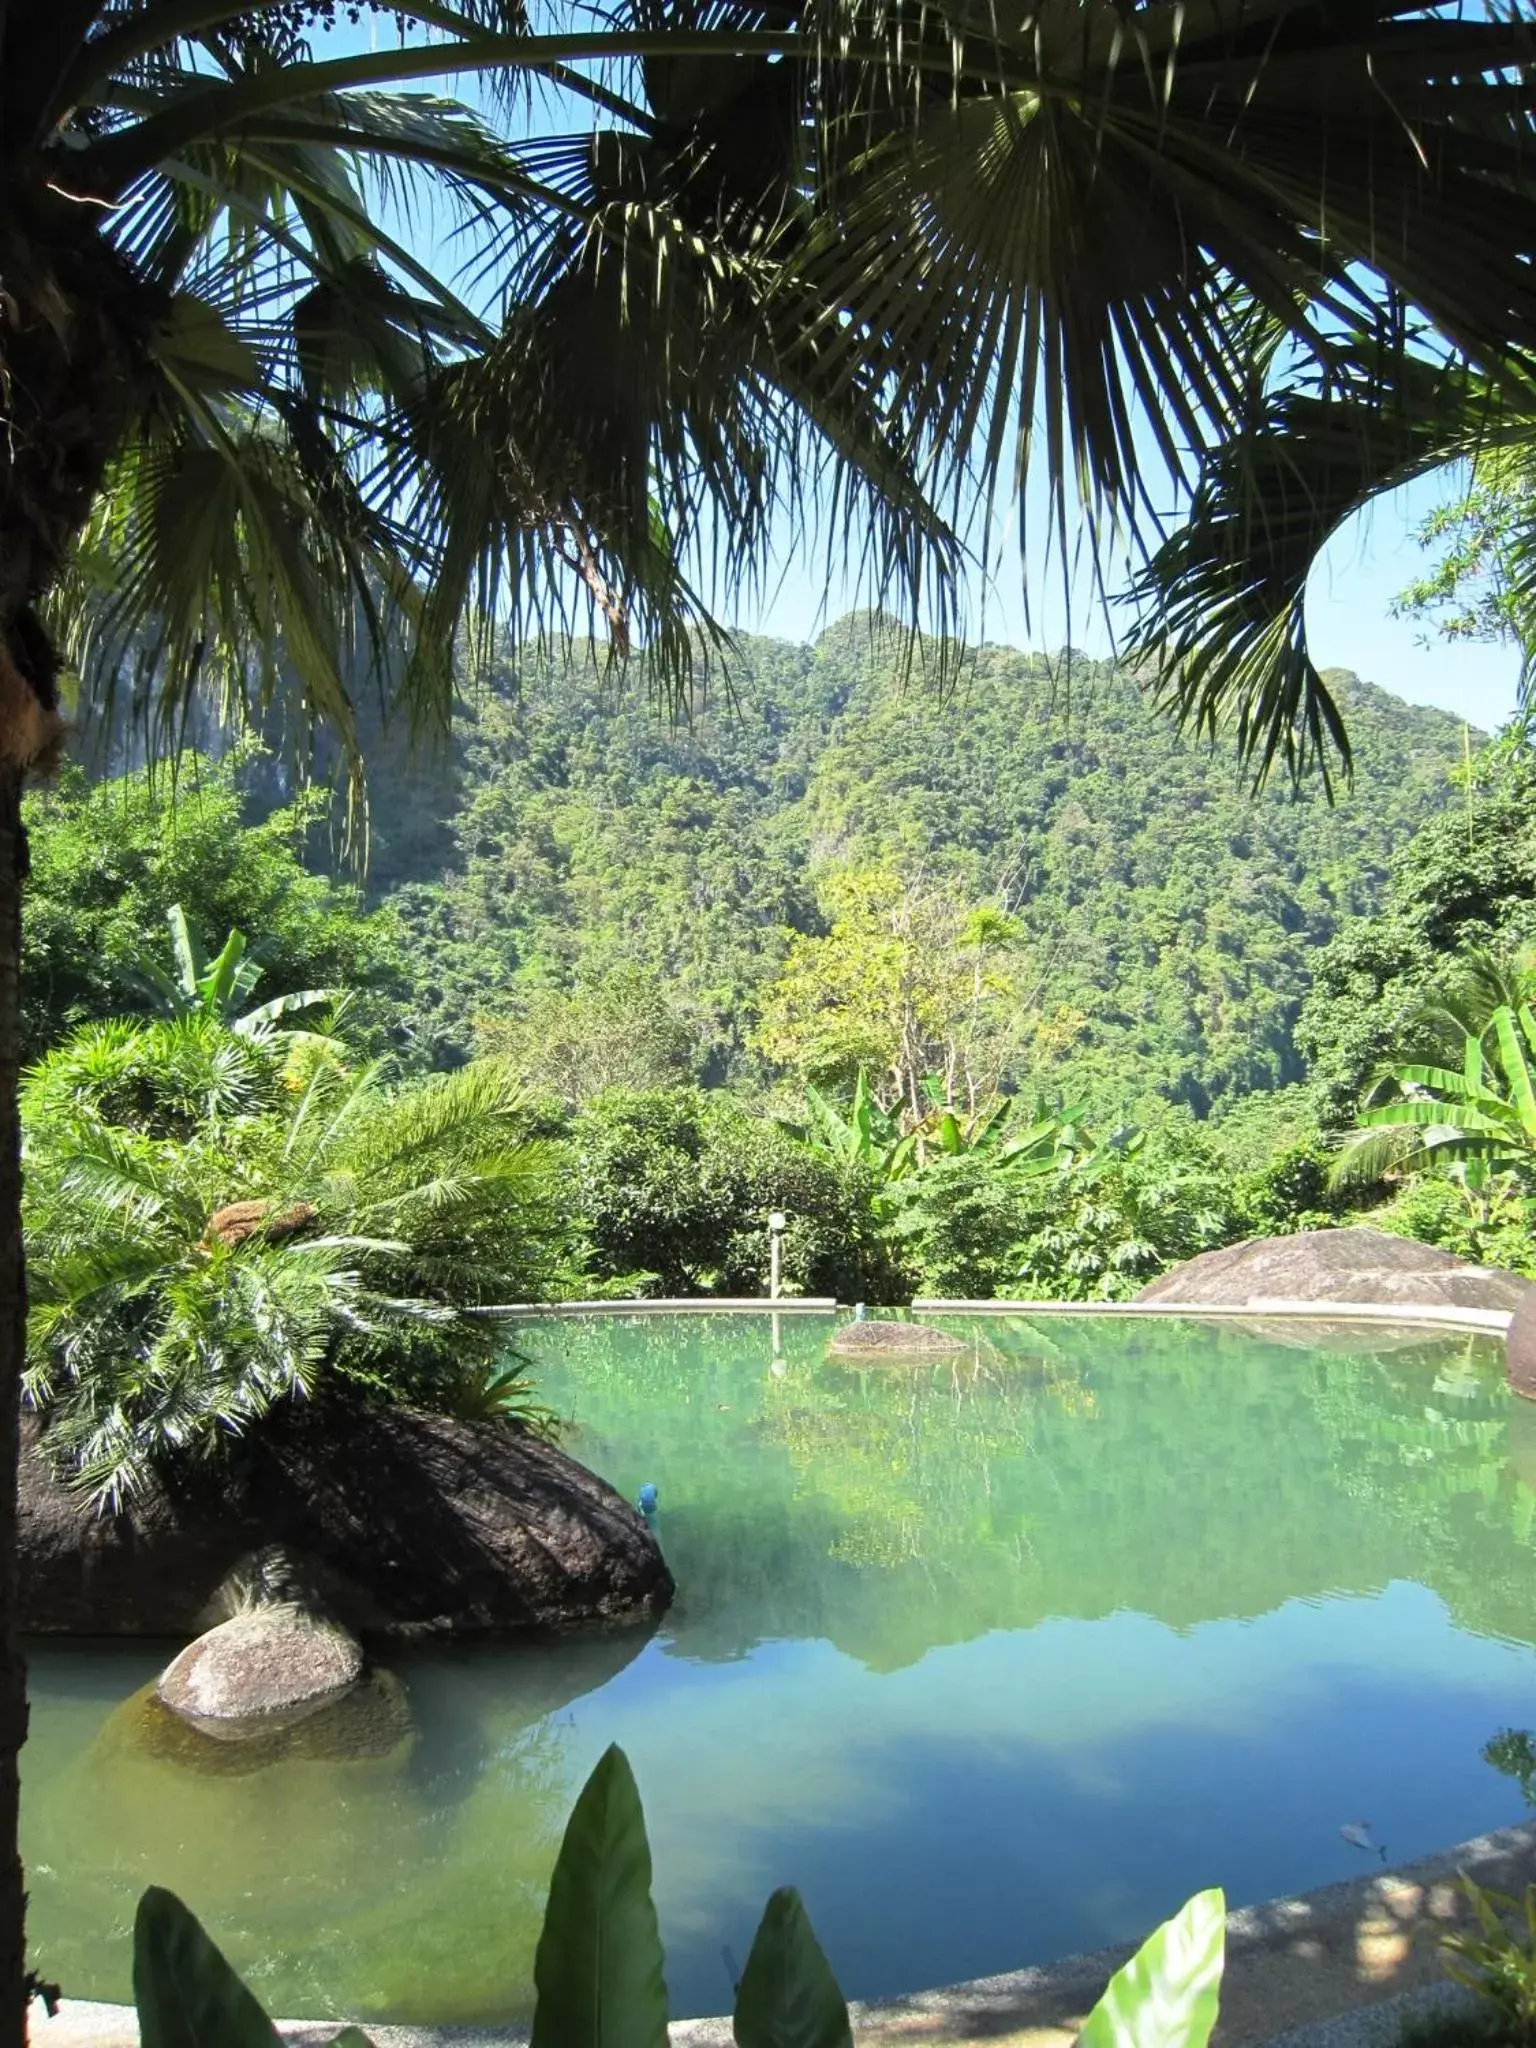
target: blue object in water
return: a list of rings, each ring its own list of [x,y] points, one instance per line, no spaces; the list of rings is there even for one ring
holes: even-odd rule
[[[647,1482],[640,1488],[637,1501],[638,1507],[643,1516],[650,1517],[656,1513],[658,1504],[658,1489],[654,1483]]]

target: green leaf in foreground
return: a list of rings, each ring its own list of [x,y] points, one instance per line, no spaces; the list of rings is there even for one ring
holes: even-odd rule
[[[279,2037],[265,2012],[190,1911],[169,1891],[151,1886],[141,1897],[135,1921],[133,1979],[142,2048],[280,2048]]]
[[[1217,2018],[1220,1982],[1224,1964],[1225,1898],[1218,1888],[1195,1894],[1179,1913],[1156,1930],[1127,1964],[1115,1974],[1080,2032],[1077,2048],[1205,2048]]]
[[[579,1797],[568,1824],[551,1883],[549,1901],[534,1967],[536,2001],[530,2048],[667,2048],[668,2006],[661,1941],[651,1893],[651,1861],[639,1795],[624,1751],[613,1745],[600,1760]]]
[[[734,2033],[738,2048],[852,2048],[847,2006],[796,1890],[783,1887],[770,1896],[736,1995]]]

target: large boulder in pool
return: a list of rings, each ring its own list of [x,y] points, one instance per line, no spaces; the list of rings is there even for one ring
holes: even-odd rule
[[[970,1349],[965,1341],[949,1332],[917,1323],[876,1319],[846,1322],[837,1329],[827,1347],[827,1358],[846,1362],[875,1363],[910,1361],[921,1362],[964,1354]]]
[[[209,1630],[179,1652],[158,1680],[157,1693],[163,1705],[206,1734],[237,1741],[304,1719],[351,1690],[363,1675],[363,1652],[356,1638],[340,1625],[297,1604],[284,1603],[239,1614]]]
[[[674,1584],[651,1530],[612,1488],[563,1452],[507,1422],[474,1422],[330,1399],[285,1405],[209,1462],[179,1472],[136,1498],[122,1515],[101,1515],[49,1472],[30,1422],[23,1447],[19,1530],[21,1627],[30,1632],[97,1635],[194,1635],[246,1604],[290,1597],[329,1614],[359,1635],[392,1638],[563,1630],[587,1624],[623,1624],[659,1614],[670,1603]],[[275,1556],[289,1584],[273,1585],[267,1562]]]
[[[1197,1256],[1154,1280],[1137,1297],[1140,1301],[1172,1304],[1245,1306],[1258,1302],[1328,1302],[1514,1310],[1536,1295],[1536,1284],[1509,1272],[1474,1264],[1437,1248],[1370,1228],[1350,1227],[1251,1240]]]
[[[1514,1392],[1528,1399],[1536,1400],[1536,1287],[1533,1287],[1515,1311],[1506,1339],[1506,1366],[1509,1383]]]

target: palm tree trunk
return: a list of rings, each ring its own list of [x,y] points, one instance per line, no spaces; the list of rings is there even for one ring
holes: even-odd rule
[[[28,861],[20,802],[27,774],[46,768],[61,739],[55,684],[58,661],[37,607],[58,578],[123,428],[139,403],[145,340],[163,299],[138,285],[123,258],[100,236],[93,210],[70,204],[50,190],[10,185],[0,221],[0,452],[0,2048],[25,2048],[29,1984],[25,1930],[26,1895],[18,1842],[19,1754],[28,1733],[25,1669],[17,1641],[17,1500],[26,1310],[19,1119],[21,902]]]
[[[21,1204],[20,1136],[17,1103],[20,1050],[19,983],[22,887],[27,869],[26,838],[20,811],[25,770],[18,764],[0,761],[0,2048],[23,2048],[26,2036],[27,1981],[24,1882],[18,1843],[19,1753],[26,1738],[28,1718],[24,1665],[17,1639],[17,1499],[20,1446],[21,1377],[25,1352],[26,1303]]]

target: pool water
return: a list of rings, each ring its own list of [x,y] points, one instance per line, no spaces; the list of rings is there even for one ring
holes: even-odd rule
[[[1363,1821],[1394,1863],[1522,1817],[1521,1790],[1480,1755],[1499,1730],[1536,1726],[1536,1410],[1508,1397],[1498,1344],[1475,1338],[1109,1319],[950,1318],[969,1350],[953,1362],[849,1368],[824,1359],[831,1320],[762,1316],[554,1320],[518,1329],[548,1401],[571,1421],[570,1447],[632,1497],[650,1480],[679,1599],[657,1632],[539,1647],[424,1649],[387,1658],[409,1693],[415,1737],[383,1758],[204,1773],[136,1751],[122,1704],[163,1665],[170,1645],[37,1644],[23,1814],[37,1965],[75,1996],[127,1997],[133,1903],[151,1880],[181,1892],[275,2011],[463,2023],[525,2018],[544,1888],[573,1794],[607,1743],[626,1746],[647,1805],[674,2011],[722,2011],[768,1891],[796,1882],[848,1994],[870,1997],[1007,1969],[1142,1933],[1203,1885],[1246,1903],[1380,1867],[1339,1830]]]

